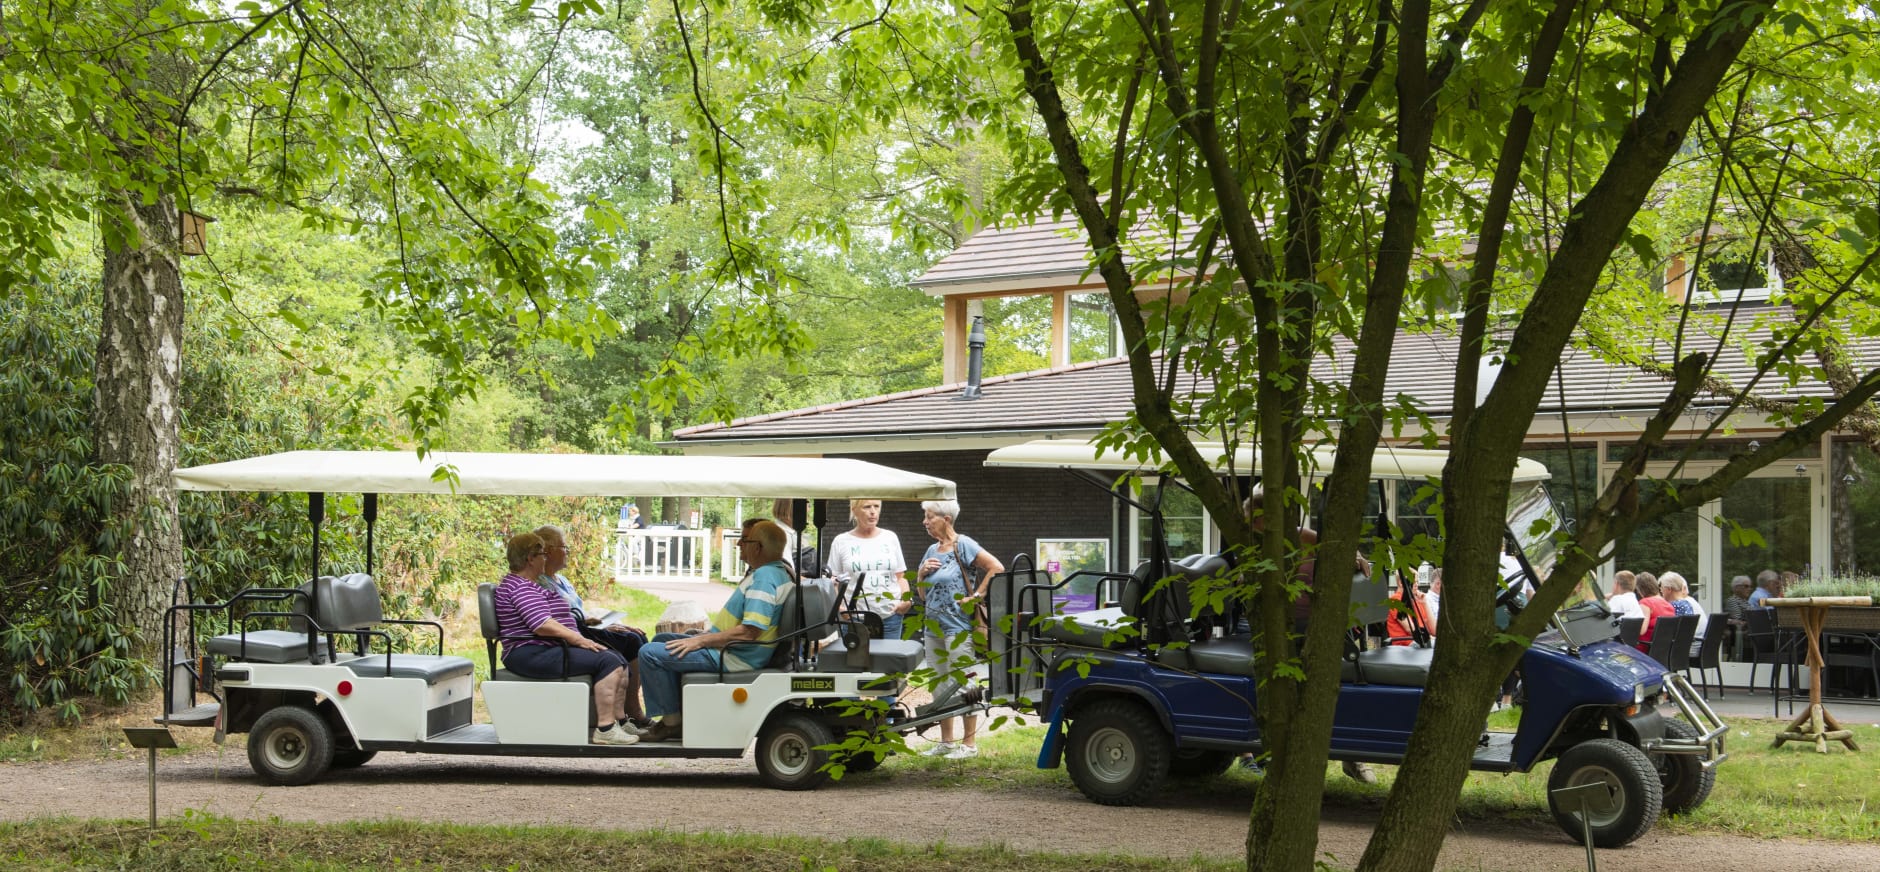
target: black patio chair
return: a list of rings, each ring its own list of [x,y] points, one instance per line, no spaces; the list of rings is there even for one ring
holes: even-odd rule
[[[1825,669],[1843,669],[1863,674],[1866,680],[1861,684],[1860,696],[1866,696],[1870,689],[1875,696],[1880,696],[1880,646],[1872,635],[1865,633],[1835,632],[1824,632],[1822,643]]]
[[[1679,623],[1675,625],[1670,669],[1675,672],[1683,672],[1689,670],[1690,656],[1695,644],[1698,626],[1704,619],[1699,615],[1693,614],[1678,617]]]
[[[1641,617],[1626,617],[1620,619],[1618,623],[1620,639],[1626,645],[1636,647],[1642,632],[1645,619]]]
[[[1721,672],[1721,650],[1727,634],[1724,621],[1718,616],[1712,616],[1705,633],[1699,642],[1695,654],[1695,660],[1687,665],[1685,672],[1695,669],[1698,673],[1704,698],[1709,699],[1708,672],[1715,670],[1719,681],[1718,693],[1720,698],[1725,696]]]
[[[1668,671],[1678,671],[1677,664],[1679,659],[1675,654],[1678,634],[1683,618],[1676,616],[1658,618],[1653,627],[1652,635],[1647,654]]]
[[[1803,663],[1803,648],[1795,643],[1806,643],[1798,634],[1784,634],[1778,630],[1771,610],[1766,608],[1749,608],[1744,611],[1746,626],[1745,638],[1748,644],[1751,661],[1750,689],[1754,691],[1756,669],[1767,662],[1771,670],[1769,687],[1772,698],[1772,715],[1781,716],[1777,694],[1782,668],[1787,667],[1791,675],[1790,682],[1791,690],[1795,685],[1794,670]]]

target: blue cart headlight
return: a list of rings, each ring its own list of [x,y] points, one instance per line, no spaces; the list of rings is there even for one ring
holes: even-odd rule
[[[1646,698],[1646,687],[1642,684],[1637,684],[1634,688],[1634,697],[1633,701],[1634,705],[1642,704]]]

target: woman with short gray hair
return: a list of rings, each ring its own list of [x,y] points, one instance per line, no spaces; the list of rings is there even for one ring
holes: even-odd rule
[[[925,612],[928,622],[925,638],[928,664],[939,674],[937,697],[944,693],[950,678],[957,678],[974,663],[972,613],[984,596],[991,577],[1005,570],[1001,563],[969,537],[959,534],[953,526],[960,513],[958,502],[951,500],[923,501],[923,527],[936,542],[926,550],[917,572],[917,581],[924,585]],[[941,741],[926,751],[926,755],[960,759],[976,756],[977,715],[964,715],[964,735],[956,740],[959,718],[949,718],[941,722]]]

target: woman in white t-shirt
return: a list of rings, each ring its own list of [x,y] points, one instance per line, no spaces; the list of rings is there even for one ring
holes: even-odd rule
[[[879,526],[882,501],[870,499],[851,500],[850,507],[854,528],[837,536],[831,544],[827,560],[830,575],[860,584],[859,608],[881,615],[885,639],[900,639],[903,635],[904,616],[911,606],[906,579],[903,574],[907,568],[901,546],[896,534]]]

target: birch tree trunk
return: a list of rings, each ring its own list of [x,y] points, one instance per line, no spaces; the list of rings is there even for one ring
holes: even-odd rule
[[[129,537],[120,543],[123,574],[114,592],[120,619],[138,629],[144,654],[153,653],[162,640],[163,619],[183,564],[176,495],[171,476],[178,463],[180,444],[178,407],[184,316],[178,241],[178,213],[172,197],[164,196],[147,205],[134,191],[111,191],[100,203],[105,230],[101,327],[96,356],[94,426],[97,460],[127,466],[132,470],[130,499],[115,508]]]

